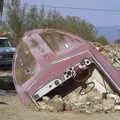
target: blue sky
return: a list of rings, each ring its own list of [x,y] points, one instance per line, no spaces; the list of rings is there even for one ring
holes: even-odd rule
[[[23,3],[29,3],[27,4],[32,5],[34,4],[38,6],[39,8],[41,4],[48,5],[57,6],[74,7],[83,8],[87,8],[104,9],[119,9],[120,11],[120,0],[21,0],[23,5]],[[83,19],[84,19],[93,24],[96,26],[120,26],[120,12],[115,13],[114,11],[114,13],[106,12],[87,11],[64,9],[56,9],[64,15],[78,16],[82,18]]]

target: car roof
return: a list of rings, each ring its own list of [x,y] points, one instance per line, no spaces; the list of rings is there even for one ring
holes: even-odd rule
[[[9,39],[6,37],[0,37],[0,40]]]

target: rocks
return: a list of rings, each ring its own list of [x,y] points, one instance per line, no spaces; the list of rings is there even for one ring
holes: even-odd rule
[[[49,104],[50,100],[51,99],[47,96],[44,96],[42,99],[42,101],[46,103],[47,104]]]
[[[51,104],[46,104],[45,102],[41,101],[42,102],[38,102],[39,106],[39,110],[43,110],[46,111],[44,110],[52,112],[54,111],[53,105],[52,107]]]
[[[115,105],[114,108],[115,111],[120,111],[120,105]]]
[[[114,67],[119,68],[120,68],[120,45],[119,44],[115,44],[103,46],[101,44],[97,43],[93,44],[97,47],[95,48],[100,51],[103,55],[107,57],[109,61]]]
[[[102,98],[102,94],[98,93],[100,92],[95,90],[97,89],[94,89],[90,92],[87,94],[82,96],[80,94],[79,96],[78,89],[74,91],[68,95],[63,98],[61,96],[57,95],[51,99],[48,97],[47,96],[43,97],[43,101],[39,101],[38,104],[39,104],[39,108],[40,110],[44,110],[52,112],[57,112],[68,111],[72,111],[76,112],[83,113],[91,114],[97,112],[107,112],[120,111],[120,105],[118,105],[118,102],[116,104],[117,99],[118,100],[119,96],[112,94],[106,94],[106,99]]]
[[[47,104],[45,102],[41,101],[39,103],[38,101],[39,107],[39,109],[42,110],[47,110]]]
[[[120,96],[119,96],[115,94],[107,94],[107,98],[114,99],[115,100],[115,104],[120,104]]]
[[[103,107],[101,103],[97,104],[94,104],[94,112],[102,112],[103,111]]]
[[[53,98],[52,99],[51,101],[50,104],[53,108],[55,112],[56,111],[59,112],[64,110],[64,102],[61,96],[57,95]]]
[[[81,96],[78,91],[79,91],[79,88],[77,89],[63,98],[61,96],[57,95],[50,100],[49,97],[45,96],[42,101],[38,102],[39,104],[39,109],[41,110],[45,110],[53,112],[53,111],[56,112],[65,111],[63,110],[68,111],[72,111],[86,113],[90,114],[91,113],[96,112],[100,112],[102,108],[101,105],[102,107],[102,99],[101,99],[102,97],[98,93],[96,96],[97,91],[95,90],[92,91],[85,95]]]
[[[64,98],[65,108],[65,110],[70,111],[68,110],[72,111],[71,110],[80,112],[81,111],[85,111],[86,107],[85,105],[86,101],[86,95],[81,96],[79,93],[79,89],[76,90],[69,94]]]
[[[114,67],[119,68],[120,68],[120,46],[118,45],[107,45],[106,47],[105,45],[101,52],[103,55],[107,56],[107,57]]]
[[[73,111],[78,112],[85,113],[89,114],[97,112],[108,112],[108,111],[112,112],[116,111],[120,111],[120,98],[118,95],[114,94],[112,90],[107,83],[108,82],[105,82],[103,77],[99,73],[96,69],[93,72],[93,74],[88,80],[90,83],[91,81],[95,83],[95,86],[91,91],[84,95],[80,95],[79,92],[80,88],[78,88],[63,98],[61,96],[57,95],[51,99],[48,97],[47,96],[43,97],[43,101],[42,101],[39,103],[41,107],[39,108],[42,110],[47,110],[52,112],[55,111],[57,112],[62,111]],[[118,46],[114,46],[110,45],[112,46],[107,46],[103,47],[102,51],[101,51],[104,55],[108,56],[109,61],[117,68],[119,68],[120,66],[120,49]],[[106,93],[106,98],[107,99],[103,98],[103,94]],[[106,88],[105,86],[106,83]],[[115,61],[117,62],[114,62]]]
[[[116,106],[115,105],[120,103],[120,97],[118,95],[114,94],[113,93],[106,83],[107,90],[108,93],[105,93],[105,95],[107,97],[103,98],[104,91],[105,92],[106,92],[106,90],[101,89],[100,85],[104,86],[103,81],[104,80],[100,77],[94,77],[96,76],[93,75],[89,81],[93,80],[95,83],[95,86],[91,91],[84,95],[81,95],[79,94],[80,88],[78,88],[73,91],[63,98],[59,95],[54,96],[51,100],[48,96],[44,96],[41,102],[39,102],[40,110],[46,110],[52,112],[70,111],[81,112],[81,113],[85,113],[89,114],[97,112],[106,112],[110,111],[113,112],[115,108],[115,112],[118,109],[120,108]],[[94,72],[92,73],[97,75],[99,74],[95,72]],[[95,78],[96,80],[95,82],[94,80]],[[99,86],[99,88],[96,87]],[[99,78],[100,78],[100,82],[99,79]]]
[[[39,110],[46,110],[51,112],[55,111],[53,112],[59,112],[64,110],[64,102],[61,96],[57,95],[51,99],[48,97],[47,96],[43,97],[43,100],[38,102],[39,108]]]
[[[112,111],[114,107],[115,103],[115,100],[113,99],[103,99],[103,109],[105,112],[108,111]]]

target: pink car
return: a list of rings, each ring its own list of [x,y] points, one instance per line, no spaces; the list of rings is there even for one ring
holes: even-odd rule
[[[68,92],[73,89],[74,89],[74,84],[76,80],[79,84],[78,86],[82,85],[82,88],[80,92],[82,95],[82,91],[89,85],[92,85],[91,90],[94,86],[94,82],[87,83],[85,79],[82,79],[86,76],[96,67],[106,78],[107,83],[109,83],[112,88],[115,92],[120,93],[120,72],[113,68],[106,58],[100,54],[98,50],[92,44],[87,42],[81,38],[72,34],[53,29],[40,29],[36,30],[33,30],[25,33],[24,37],[22,38],[21,42],[17,48],[13,67],[13,74],[14,82],[17,92],[24,104],[29,104],[30,101],[33,101],[37,105],[37,101],[41,99],[44,95],[49,94],[62,94],[63,96]],[[73,82],[69,81],[73,80]]]

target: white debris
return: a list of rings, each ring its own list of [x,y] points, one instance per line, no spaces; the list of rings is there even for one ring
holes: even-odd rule
[[[107,93],[105,92],[110,93],[113,91],[111,89],[103,78],[101,74],[99,73],[97,69],[96,68],[93,72],[92,76],[87,80],[89,81],[93,81],[95,84],[95,88],[102,94],[103,93]]]
[[[115,102],[115,100],[113,99],[103,99],[103,110],[105,111],[109,111],[110,109],[110,111],[114,108]]]
[[[115,105],[114,108],[115,111],[120,111],[120,105]]]
[[[42,99],[42,101],[48,104],[50,100],[51,99],[47,96],[44,96]]]
[[[107,98],[114,99],[115,100],[115,104],[120,104],[120,96],[119,96],[115,94],[109,93],[111,94],[107,94]]]

